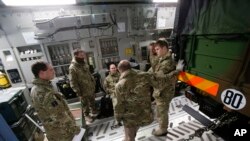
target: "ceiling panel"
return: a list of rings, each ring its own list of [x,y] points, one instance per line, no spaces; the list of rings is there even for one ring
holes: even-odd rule
[[[127,4],[132,3],[130,4],[137,3],[150,3],[153,1],[151,0],[76,0],[77,4],[81,5],[90,4],[121,4],[125,3],[123,4]],[[2,1],[3,0],[0,0],[0,6],[3,7],[5,6]]]

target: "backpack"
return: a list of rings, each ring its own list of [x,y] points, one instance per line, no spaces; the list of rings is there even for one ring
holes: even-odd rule
[[[110,117],[114,115],[113,104],[112,105],[112,100],[109,95],[107,98],[105,94],[101,99],[100,102],[100,113],[97,118],[103,118]]]

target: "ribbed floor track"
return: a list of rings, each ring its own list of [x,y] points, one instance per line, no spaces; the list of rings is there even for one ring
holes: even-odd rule
[[[190,136],[189,135],[193,134],[195,130],[199,128],[204,126],[189,115],[184,111],[183,112],[182,108],[185,104],[191,107],[196,110],[198,109],[198,105],[183,96],[178,96],[180,97],[175,97],[171,102],[169,112],[169,125],[168,134],[165,136],[160,137],[156,137],[151,134],[153,129],[157,127],[159,125],[158,124],[155,119],[155,121],[149,125],[144,127],[141,127],[137,133],[136,140],[137,141],[181,141],[188,138]],[[111,128],[112,124],[113,126],[115,122],[113,118],[113,117],[109,118],[108,118],[96,121],[92,124],[90,126],[89,137],[89,141],[122,141],[124,138],[124,131],[122,126],[113,130]],[[201,138],[196,137],[191,140],[195,141],[223,141],[223,139],[215,135],[214,135],[212,131],[208,131],[203,134]]]

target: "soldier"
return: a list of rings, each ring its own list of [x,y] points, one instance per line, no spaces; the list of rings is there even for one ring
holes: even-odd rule
[[[140,126],[142,126],[150,124],[153,120],[153,113],[151,107],[151,100],[149,88],[150,82],[147,78],[149,77],[143,73],[137,72],[131,69],[130,63],[126,60],[122,60],[118,65],[118,69],[121,74],[119,81],[116,85],[115,87],[115,91],[117,98],[117,103],[114,107],[114,112],[115,118],[119,121],[117,122],[123,121],[125,134],[125,141],[134,141],[137,131],[138,130]]]
[[[53,68],[50,64],[43,62],[36,62],[36,63],[32,65],[32,71],[35,77],[35,78],[32,83],[34,84],[34,85],[31,90],[31,94],[32,100],[33,105],[38,114],[38,116],[42,123],[44,127],[46,132],[47,138],[50,141],[71,141],[75,135],[79,133],[80,129],[76,124],[72,114],[63,98],[62,94],[58,92],[54,91],[53,86],[52,87],[50,80],[54,79],[55,73]]]
[[[151,70],[149,71],[153,71],[155,67],[155,66],[158,62],[158,58],[155,48],[155,42],[151,42],[148,47],[149,49],[149,59],[151,67]]]
[[[90,111],[92,114],[96,114],[95,101],[95,80],[91,74],[89,70],[89,67],[85,61],[85,59],[86,55],[84,51],[80,49],[76,49],[75,51],[74,49],[74,57],[69,68],[69,76],[70,84],[75,93],[79,96],[81,100],[82,112],[82,124],[85,124],[84,118],[89,123],[93,122],[93,118],[89,115]]]
[[[172,59],[170,54],[168,50],[168,45],[167,41],[163,40],[158,40],[155,45],[155,49],[158,57],[159,57],[159,61],[155,66],[153,70],[154,74],[158,76],[168,76],[173,79],[168,79],[168,81],[162,90],[158,89],[159,88],[154,88],[153,96],[155,100],[156,104],[156,113],[159,124],[159,128],[155,130],[153,130],[152,134],[156,136],[159,136],[164,135],[167,133],[168,123],[168,114],[169,104],[174,95],[175,83],[176,79],[175,75],[179,73],[175,69],[175,63]]]
[[[106,93],[110,95],[112,99],[113,108],[116,105],[117,101],[115,93],[115,86],[119,79],[120,75],[120,74],[117,70],[116,65],[111,63],[109,66],[109,75],[105,78],[104,85],[104,86]]]
[[[158,59],[157,54],[155,50],[155,42],[151,42],[148,47],[149,51],[149,58],[150,66],[151,66],[149,70],[148,71],[149,73],[153,73],[153,69],[154,70],[157,63],[158,63]],[[155,105],[156,102],[155,101],[152,95],[153,95],[153,89],[151,86],[150,90],[151,94],[151,100],[153,105]]]

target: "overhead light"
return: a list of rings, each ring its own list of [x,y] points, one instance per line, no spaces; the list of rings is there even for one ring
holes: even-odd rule
[[[76,0],[2,0],[3,3],[8,6],[44,6],[59,5],[67,5],[76,4]]]
[[[153,0],[154,3],[165,3],[178,2],[178,0]]]

